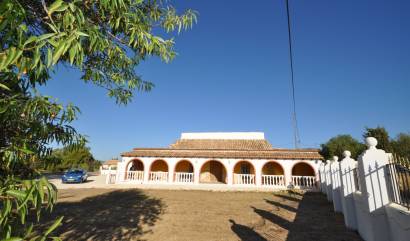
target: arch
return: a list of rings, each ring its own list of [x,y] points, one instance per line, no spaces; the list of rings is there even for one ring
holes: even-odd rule
[[[284,170],[282,166],[282,165],[275,161],[269,161],[265,163],[262,168],[262,175],[284,175]]]
[[[199,181],[202,183],[227,183],[227,172],[226,168],[223,164],[223,163],[217,160],[209,160],[202,165],[200,169],[200,176]]]
[[[233,171],[236,174],[254,174],[255,176],[255,169],[252,163],[248,161],[244,160],[240,160],[242,161],[238,161],[235,165]]]
[[[144,171],[144,165],[142,161],[138,159],[133,159],[128,162],[126,167],[126,171]]]
[[[194,171],[194,167],[192,163],[188,160],[179,160],[175,166],[174,172],[178,172],[193,173]]]
[[[167,162],[161,159],[157,159],[159,160],[155,160],[150,166],[150,172],[168,172],[168,166]]]
[[[315,176],[315,171],[313,167],[309,164],[305,162],[299,162],[295,164],[294,164],[292,168],[292,176]]]

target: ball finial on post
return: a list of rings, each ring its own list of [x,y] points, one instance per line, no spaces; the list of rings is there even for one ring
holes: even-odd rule
[[[367,137],[365,140],[366,145],[368,148],[369,149],[376,149],[376,147],[378,143],[377,139],[373,137]]]
[[[343,156],[347,158],[350,158],[351,156],[351,152],[347,150],[346,149],[343,153]]]
[[[333,156],[333,161],[337,162],[339,158],[338,156]]]

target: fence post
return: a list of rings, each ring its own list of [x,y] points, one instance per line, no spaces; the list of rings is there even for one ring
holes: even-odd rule
[[[327,160],[326,163],[325,167],[326,185],[326,193],[328,201],[331,202],[333,200],[332,189],[332,184],[331,167],[331,162],[333,161]]]
[[[320,189],[323,194],[326,194],[326,182],[325,167],[325,163],[323,162],[322,161],[319,167],[320,186]]]
[[[344,158],[339,164],[340,169],[341,189],[341,198],[342,208],[344,216],[345,226],[356,231],[357,229],[356,210],[354,201],[353,194],[356,190],[355,183],[355,176],[354,169],[356,168],[357,162],[351,158],[351,152],[347,150],[343,152]]]
[[[337,156],[334,156],[330,166],[332,178],[332,196],[334,208],[335,213],[336,212],[341,212],[343,211],[342,208],[340,190],[340,181],[341,183],[340,174],[338,158],[339,159]]]
[[[388,162],[388,156],[384,150],[378,149],[376,148],[377,142],[376,138],[372,137],[366,137],[366,144],[368,148],[358,157],[358,167],[359,179],[362,195],[363,206],[360,208],[365,209],[364,212],[366,222],[359,222],[359,232],[365,240],[374,241],[381,241],[390,240],[390,234],[389,225],[384,206],[389,203],[388,190],[387,190],[385,166]]]

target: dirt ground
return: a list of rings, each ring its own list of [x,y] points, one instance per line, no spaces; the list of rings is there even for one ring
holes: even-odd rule
[[[50,224],[55,217],[64,215],[64,223],[55,232],[67,240],[190,240],[283,240],[293,241],[318,240],[344,240],[348,241],[361,240],[358,234],[345,228],[342,214],[335,214],[332,210],[332,204],[327,202],[325,197],[319,193],[312,193],[300,194],[296,193],[232,192],[188,191],[164,190],[145,190],[133,189],[121,190],[99,189],[68,189],[59,191],[59,202],[52,215],[44,216],[41,221]]]

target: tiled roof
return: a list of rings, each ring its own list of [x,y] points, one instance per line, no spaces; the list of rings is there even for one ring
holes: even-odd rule
[[[323,158],[319,153],[319,149],[281,149],[259,150],[212,150],[208,149],[196,150],[181,149],[169,148],[140,148],[142,149],[136,148],[133,151],[120,154],[125,157],[167,157],[190,158],[229,158],[252,159],[309,159],[318,160]]]
[[[272,145],[266,140],[250,140],[232,139],[226,140],[228,139],[181,139],[170,145],[171,149],[196,150],[272,150]]]
[[[118,165],[116,164],[120,161],[118,160],[108,160],[104,162],[103,165]]]

